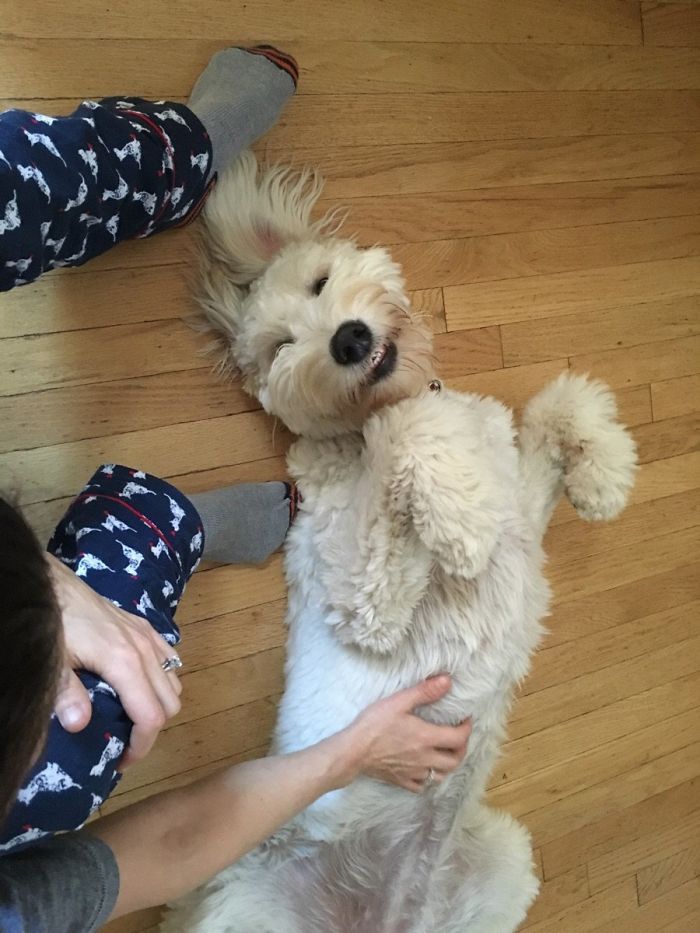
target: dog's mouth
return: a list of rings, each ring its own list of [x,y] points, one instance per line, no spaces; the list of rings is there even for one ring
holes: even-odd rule
[[[379,343],[372,353],[369,360],[369,368],[367,382],[368,385],[374,385],[382,380],[392,374],[396,366],[398,353],[396,344],[392,340],[387,340]]]

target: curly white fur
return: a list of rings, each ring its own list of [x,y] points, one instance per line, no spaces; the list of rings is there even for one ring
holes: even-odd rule
[[[302,435],[289,454],[289,467],[305,498],[288,540],[289,634],[285,693],[280,707],[273,752],[301,750],[346,725],[369,703],[441,670],[451,673],[454,688],[446,698],[420,713],[440,723],[474,719],[469,754],[460,769],[420,797],[366,778],[318,800],[273,839],[179,904],[164,929],[206,933],[504,933],[518,927],[537,891],[528,832],[508,816],[482,806],[484,788],[500,744],[515,684],[526,674],[549,602],[540,540],[560,492],[565,491],[584,518],[610,518],[623,507],[633,481],[636,454],[631,439],[615,419],[614,399],[603,386],[567,373],[532,400],[525,411],[518,447],[510,412],[496,400],[426,388],[432,372],[428,333],[411,313],[398,268],[383,249],[360,251],[352,243],[327,237],[308,219],[318,188],[279,170],[258,182],[250,156],[219,185],[207,208],[200,300],[211,325],[223,333],[226,349],[264,405]],[[373,347],[396,346],[396,367],[381,380],[372,377],[373,354],[351,366],[335,363],[328,345],[336,329],[345,321],[362,321],[372,334]],[[320,292],[317,277],[329,279]]]

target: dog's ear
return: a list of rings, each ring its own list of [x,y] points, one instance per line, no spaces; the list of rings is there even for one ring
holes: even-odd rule
[[[317,173],[308,168],[300,171],[278,166],[273,166],[260,171],[253,153],[245,152],[220,176],[203,212],[205,233],[211,258],[222,265],[232,283],[245,286],[257,279],[274,257],[287,243],[313,235],[328,227],[328,218],[315,222],[311,222],[311,212],[322,190],[323,182]]]
[[[245,290],[234,283],[226,268],[213,251],[210,239],[201,233],[194,240],[196,255],[195,271],[190,276],[191,291],[200,311],[189,318],[188,322],[194,330],[206,334],[213,339],[204,348],[204,353],[215,360],[217,372],[224,375],[231,375],[238,369],[235,348],[241,322],[241,314]]]

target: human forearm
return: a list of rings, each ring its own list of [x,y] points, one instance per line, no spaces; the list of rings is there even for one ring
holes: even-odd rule
[[[291,755],[271,757],[228,768],[183,788],[154,797],[91,824],[88,830],[109,844],[116,856],[120,874],[120,892],[113,917],[180,897],[238,859],[324,793],[344,785],[358,774],[360,764],[358,752],[346,731],[305,750]]]
[[[351,725],[335,735],[303,751],[289,755],[272,757],[228,768],[181,789],[158,795],[90,825],[87,830],[102,838],[113,850],[120,870],[120,893],[114,917],[182,896],[242,856],[320,796],[353,780],[359,773],[416,792],[422,790],[427,776],[439,783],[464,757],[471,724],[467,722],[455,727],[429,724],[412,713],[415,709],[443,698],[450,686],[449,677],[433,678],[370,705]]]

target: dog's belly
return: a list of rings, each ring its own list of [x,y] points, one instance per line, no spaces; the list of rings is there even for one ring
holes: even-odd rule
[[[419,806],[426,813],[416,816],[420,829],[384,825],[364,829],[341,841],[308,845],[276,865],[269,863],[266,870],[275,874],[275,888],[287,892],[286,905],[302,933],[406,933],[428,933],[420,918],[426,901],[436,894],[444,871],[441,858],[442,840],[432,835],[434,802],[424,797]]]

